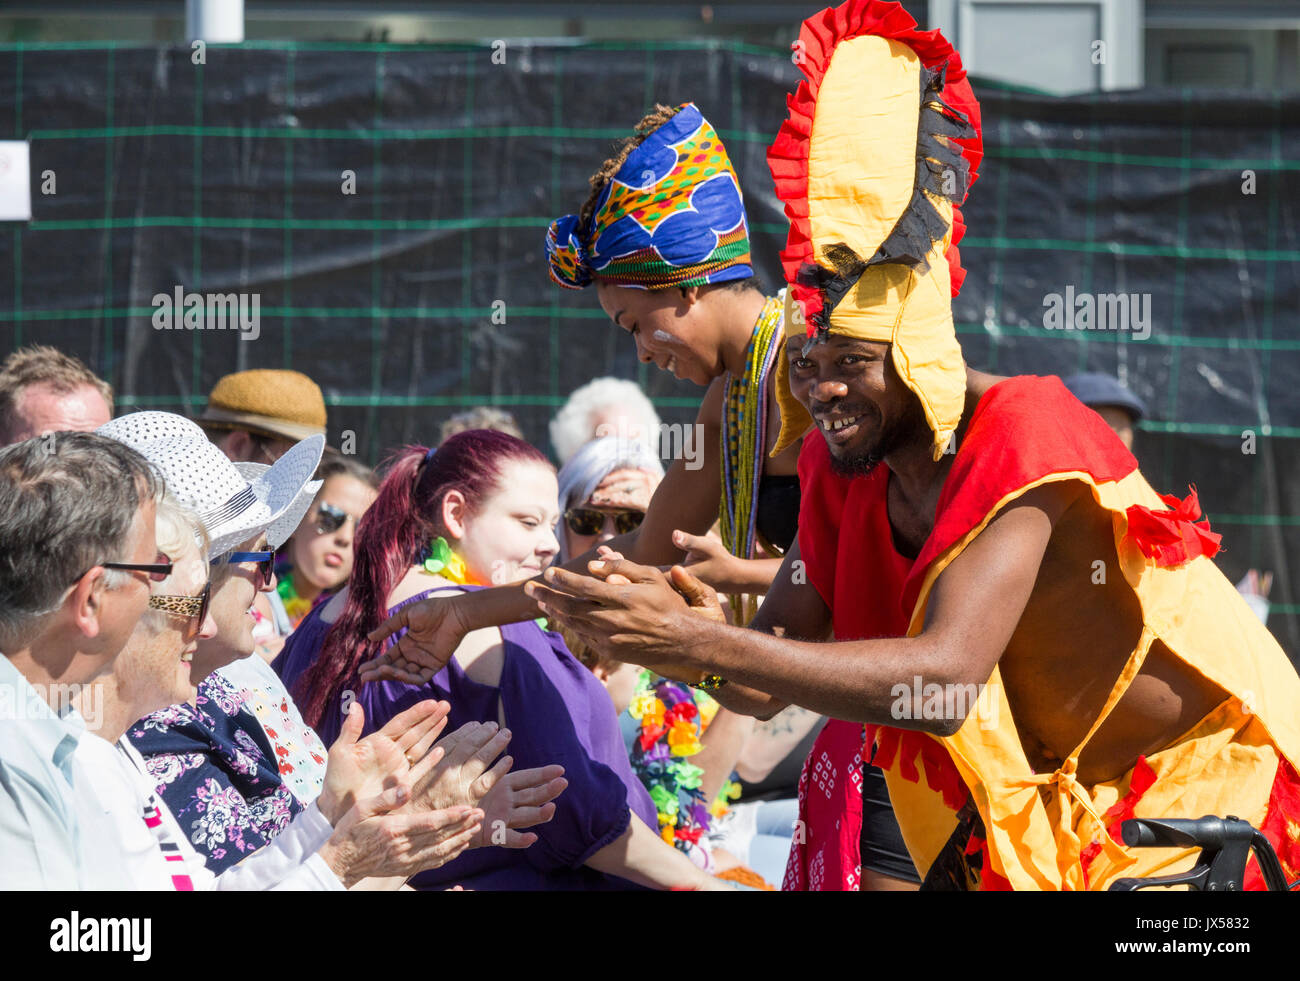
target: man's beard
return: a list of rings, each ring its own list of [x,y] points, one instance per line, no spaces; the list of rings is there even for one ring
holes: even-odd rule
[[[830,459],[832,472],[841,477],[854,478],[867,476],[879,465],[892,450],[897,442],[897,434],[892,430],[883,430],[871,445],[839,456],[832,449]],[[879,414],[863,412],[864,422],[870,414],[872,421],[879,421]]]
[[[830,457],[831,471],[838,476],[849,478],[864,477],[871,473],[883,459],[883,455],[877,452],[878,446],[865,451],[860,451],[850,456],[838,457],[832,453]]]

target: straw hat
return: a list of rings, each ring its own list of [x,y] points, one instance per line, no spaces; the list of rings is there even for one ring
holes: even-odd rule
[[[172,494],[200,518],[210,538],[209,559],[217,558],[265,531],[273,549],[284,541],[304,516],[322,483],[311,479],[324,449],[324,435],[314,435],[296,444],[271,467],[264,467],[250,479],[217,448],[194,422],[172,413],[149,411],[124,415],[97,429],[98,433],[128,445],[140,453],[158,470]]]
[[[210,394],[208,404],[198,421],[212,428],[227,429],[245,429],[259,434],[293,440],[301,440],[313,435],[325,435],[327,415],[323,395],[319,386],[304,374],[289,370],[257,369],[222,376]]]

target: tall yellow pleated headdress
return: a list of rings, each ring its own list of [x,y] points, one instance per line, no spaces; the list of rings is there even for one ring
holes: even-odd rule
[[[768,154],[769,165],[791,226],[782,261],[788,283],[785,339],[804,334],[814,343],[829,332],[892,345],[892,361],[900,377],[920,401],[933,434],[934,459],[941,457],[963,415],[966,367],[952,322],[951,303],[964,277],[956,245],[965,229],[958,211],[982,157],[979,110],[957,53],[938,31],[922,32],[898,2],[852,0],[806,20],[794,47],[806,79],[788,99],[789,114]],[[774,454],[784,450],[812,425],[812,418],[790,391],[784,347],[775,371],[783,425]]]

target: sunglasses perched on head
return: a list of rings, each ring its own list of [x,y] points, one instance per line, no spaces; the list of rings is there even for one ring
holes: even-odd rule
[[[160,595],[150,597],[148,604],[149,608],[189,618],[196,617],[201,628],[210,604],[211,584],[209,579],[198,596]]]
[[[607,517],[613,517],[617,534],[626,534],[638,528],[644,519],[645,511],[633,509],[619,509],[601,510],[585,507],[575,507],[567,510],[563,515],[570,530],[575,534],[583,536],[599,535],[604,527]]]
[[[234,552],[212,561],[211,565],[228,564],[256,563],[260,579],[260,587],[269,583],[273,575],[275,553],[271,551],[255,551],[251,552]]]
[[[351,517],[355,524],[360,521],[347,512],[326,502],[320,502],[317,506],[317,516],[315,524],[316,531],[321,534],[328,534],[339,530]]]

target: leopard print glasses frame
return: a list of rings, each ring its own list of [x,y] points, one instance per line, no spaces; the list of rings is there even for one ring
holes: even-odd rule
[[[210,603],[211,585],[210,580],[204,586],[200,594],[196,596],[161,595],[149,597],[148,608],[186,617],[197,617],[201,627]]]

